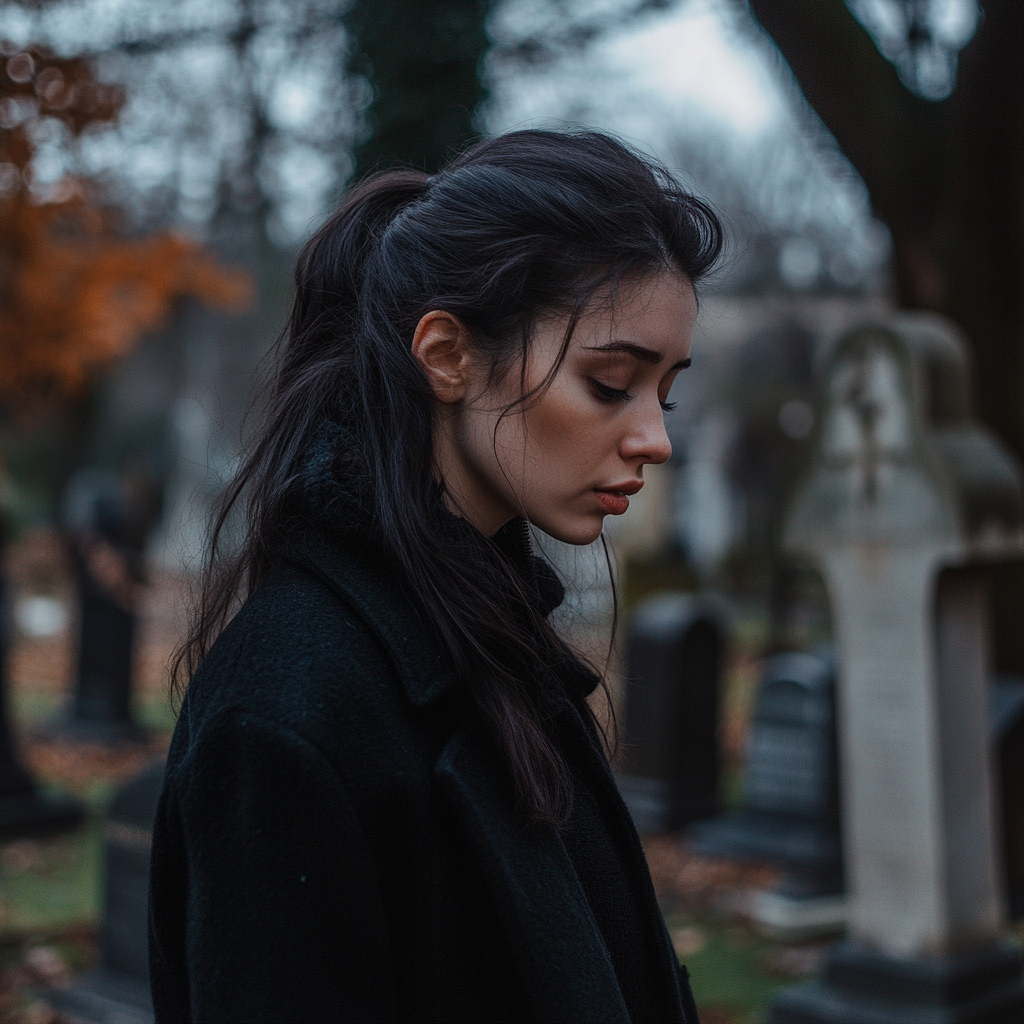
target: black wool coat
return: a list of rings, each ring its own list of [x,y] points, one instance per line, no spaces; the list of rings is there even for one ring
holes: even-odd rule
[[[565,1022],[627,1024],[631,1018],[593,907],[603,893],[584,889],[558,830],[521,821],[501,757],[434,634],[403,590],[388,558],[366,529],[346,526],[335,505],[332,514],[311,516],[293,535],[287,552],[217,641],[189,686],[172,743],[154,834],[150,903],[151,980],[157,1024],[176,1022]],[[637,953],[657,990],[649,1003],[664,1008],[655,1019],[697,1024],[686,975],[676,962],[655,898],[641,847],[589,721],[563,686],[556,689],[562,726],[572,734],[632,885],[647,948]]]

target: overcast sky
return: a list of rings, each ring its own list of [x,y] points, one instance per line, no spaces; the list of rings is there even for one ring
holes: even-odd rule
[[[783,65],[734,0],[679,0],[669,11],[650,14],[622,23],[581,50],[568,49],[538,68],[489,61],[492,101],[481,117],[482,127],[494,132],[525,124],[578,122],[613,131],[656,155],[735,218],[733,237],[766,232],[778,238],[782,275],[793,287],[811,287],[821,281],[854,287],[876,279],[887,254],[885,231],[871,219],[866,191],[847,163],[822,134],[807,131],[798,96]],[[129,184],[141,194],[176,196],[175,217],[200,226],[214,205],[219,172],[239,143],[238,76],[233,52],[214,38],[151,56],[106,60],[103,72],[128,80],[129,100],[119,132],[94,136],[83,149],[88,168]],[[346,153],[359,119],[350,93],[339,90],[337,68],[345,52],[340,30],[304,38],[299,59],[287,38],[300,11],[312,11],[334,0],[291,0],[258,38],[259,87],[279,137],[261,169],[261,183],[273,198],[273,231],[282,242],[298,242],[323,212],[348,164]],[[9,5],[0,10],[0,35],[21,44],[42,35],[64,52],[105,49],[113,40],[229,23],[237,9],[234,0],[67,0],[36,13]],[[567,7],[542,0],[502,0],[489,25],[498,48],[525,36],[556,32]],[[582,18],[613,17],[636,0],[572,0]],[[61,175],[60,137],[42,140],[39,170],[43,181]],[[272,1],[259,10],[276,11]]]
[[[613,131],[660,158],[687,181],[737,218],[731,225],[733,237],[764,231],[779,237],[780,272],[792,287],[811,287],[822,281],[848,287],[877,285],[888,253],[888,233],[871,217],[869,198],[861,181],[815,118],[808,130],[808,113],[789,72],[771,43],[738,4],[729,0],[682,0],[668,11],[651,13],[600,38],[583,51],[567,51],[557,61],[534,68],[492,66],[492,100],[484,121],[490,131],[561,121],[580,122]],[[504,0],[492,22],[492,32],[499,45],[532,32],[548,6],[541,0]],[[600,0],[607,7],[621,6],[624,0]]]

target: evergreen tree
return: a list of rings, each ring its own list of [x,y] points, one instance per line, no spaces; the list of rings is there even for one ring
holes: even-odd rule
[[[357,0],[344,20],[350,34],[350,71],[367,79],[374,95],[367,113],[367,133],[356,149],[356,177],[380,166],[401,162],[435,172],[455,151],[474,139],[473,114],[487,93],[479,75],[479,64],[489,46],[485,23],[490,6],[489,0]]]

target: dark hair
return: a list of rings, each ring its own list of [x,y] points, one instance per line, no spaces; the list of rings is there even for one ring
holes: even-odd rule
[[[237,476],[218,504],[197,612],[173,665],[176,683],[196,668],[238,603],[258,586],[283,545],[289,501],[300,484],[300,457],[324,417],[342,422],[352,433],[368,485],[377,534],[401,567],[507,759],[520,807],[528,817],[559,823],[569,812],[571,789],[567,768],[548,732],[536,700],[536,658],[558,663],[568,651],[547,622],[524,598],[516,574],[491,543],[488,556],[509,584],[504,590],[481,576],[479,553],[454,551],[436,527],[437,482],[432,449],[433,395],[409,348],[417,322],[428,310],[443,310],[458,318],[499,368],[525,354],[539,316],[557,314],[568,317],[562,357],[576,323],[598,294],[622,281],[674,269],[696,284],[714,264],[723,243],[718,218],[705,203],[684,191],[668,172],[604,133],[518,131],[481,142],[455,158],[433,178],[408,169],[378,173],[356,185],[298,256],[293,310],[280,344],[266,414]],[[217,552],[226,521],[241,500],[247,515],[241,550],[228,558]]]

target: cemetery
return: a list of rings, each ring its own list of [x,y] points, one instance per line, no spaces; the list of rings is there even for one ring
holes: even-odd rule
[[[151,1024],[146,920],[153,818],[177,711],[167,672],[199,574],[206,518],[233,473],[256,380],[287,312],[294,253],[347,183],[392,160],[435,174],[463,142],[547,119],[590,123],[658,156],[728,222],[727,267],[701,294],[691,368],[671,393],[671,460],[646,467],[627,515],[606,517],[603,541],[577,549],[534,531],[534,544],[568,586],[553,626],[608,679],[609,695],[590,698],[608,733],[613,778],[641,840],[675,954],[688,969],[702,1024],[1021,1024],[1024,1020],[1024,371],[1021,344],[1021,152],[1008,141],[1022,118],[1020,0],[665,0],[617,0],[603,5],[464,0],[398,5],[388,0],[221,0],[198,7],[128,0],[84,31],[94,0],[12,0],[0,19],[0,1024]]]
[[[1005,1021],[1024,1006],[1019,945],[1022,939],[1024,680],[991,674],[983,583],[985,566],[1022,554],[1024,513],[1019,472],[995,441],[972,421],[963,342],[945,320],[905,316],[844,331],[821,369],[816,428],[784,522],[787,547],[819,563],[829,596],[830,620],[779,646],[764,615],[709,589],[672,587],[671,572],[634,580],[615,679],[620,730],[616,780],[640,832],[676,951],[690,968],[705,1022]],[[96,642],[96,595],[114,602],[111,588],[83,577],[81,553],[45,531],[21,537],[7,552],[6,738],[0,849],[0,998],[32,1020],[146,1021],[148,1001],[144,926],[150,828],[173,711],[167,701],[165,664],[181,622],[182,580],[153,572]],[[575,610],[579,635],[599,635],[608,609],[597,574]],[[77,633],[51,608],[71,607],[77,592],[85,596]]]

